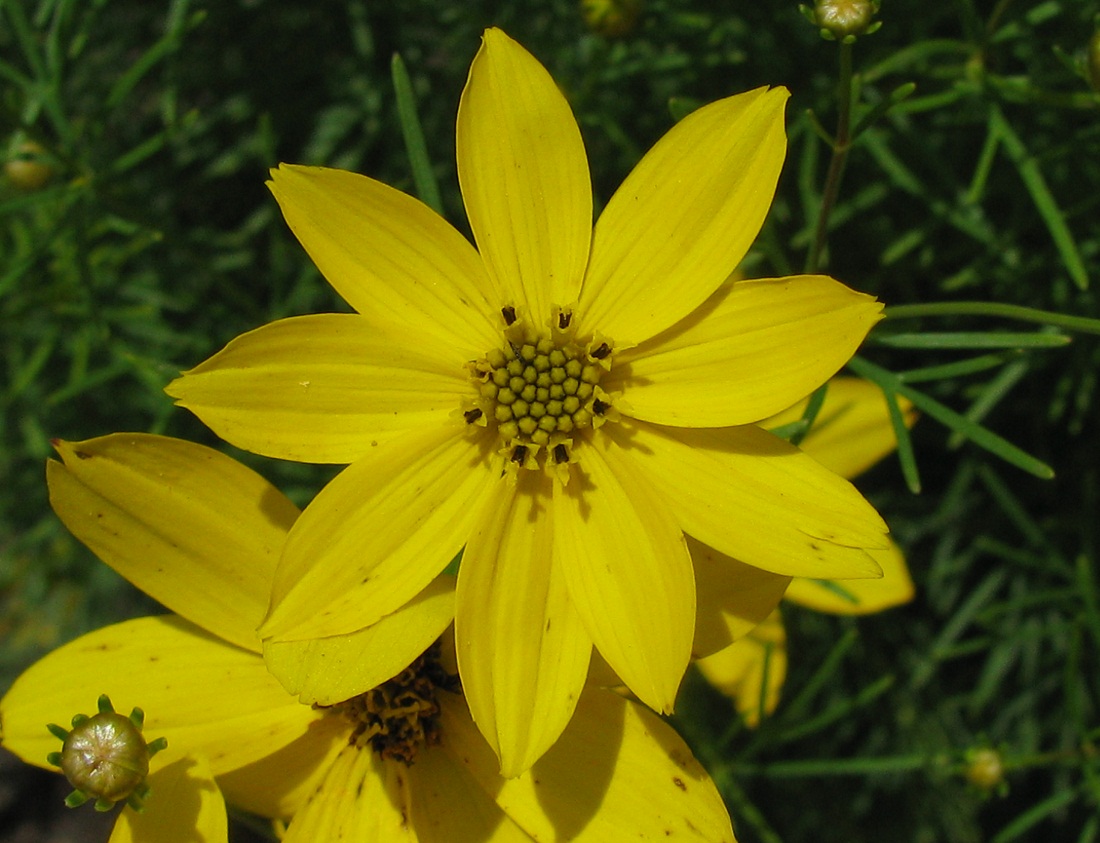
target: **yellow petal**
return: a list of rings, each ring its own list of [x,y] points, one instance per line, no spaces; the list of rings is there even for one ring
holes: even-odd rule
[[[275,564],[289,528],[299,510],[274,487],[250,469],[215,450],[180,440],[144,434],[116,434],[76,443],[54,443],[64,463],[49,461],[47,471],[52,506],[68,528],[106,563],[164,605],[225,640],[259,652],[259,639],[254,632],[266,611]]]
[[[406,430],[443,424],[461,405],[462,399],[473,394],[461,356],[451,347],[441,360],[405,329],[372,322],[357,314],[324,314],[279,320],[237,337],[221,351],[171,383],[165,390],[227,441],[243,449],[282,459],[343,464],[357,460],[382,442]]]
[[[109,843],[224,843],[228,838],[228,823],[225,804],[207,761],[200,757],[185,757],[151,774],[148,780],[151,790],[141,814],[126,806],[120,812]]]
[[[879,577],[879,567],[864,549],[885,547],[887,527],[877,513],[849,483],[823,467],[791,445],[752,425],[719,429],[683,429],[640,423],[604,426],[609,437],[619,442],[663,499],[685,532],[728,556],[778,574],[824,578]]]
[[[0,702],[4,746],[29,763],[44,767],[46,755],[59,749],[57,739],[46,731],[46,723],[67,727],[75,713],[93,714],[99,694],[108,694],[117,712],[129,712],[135,705],[145,712],[144,733],[150,740],[165,736],[172,751],[204,754],[216,775],[250,764],[299,738],[319,714],[290,697],[267,671],[260,656],[215,639],[180,618],[170,615],[135,619],[94,631],[48,654],[22,674]]]
[[[322,490],[299,518],[288,539],[273,583],[272,610],[260,631],[264,639],[293,640],[346,634],[369,626],[406,603],[429,584],[468,540],[482,494],[501,478],[489,468],[484,438],[480,445],[461,427],[449,425],[410,433],[381,445],[371,454],[347,468]],[[419,650],[408,655],[407,663],[421,654]]]
[[[472,66],[459,108],[457,127],[457,157],[459,181],[471,228],[496,287],[506,296],[498,305],[522,305],[539,325],[549,318],[551,305],[571,305],[576,299],[587,260],[592,228],[592,193],[585,149],[570,107],[546,70],[531,55],[499,29],[488,29]]]
[[[758,89],[709,104],[681,120],[650,150],[614,194],[595,226],[590,263],[578,307],[582,327],[614,338],[619,349],[639,343],[668,328],[702,304],[734,270],[752,243],[769,209],[786,151],[783,117],[786,89]]]
[[[648,482],[623,455],[610,449],[585,447],[580,472],[565,486],[555,483],[553,503],[555,565],[561,565],[573,601],[594,644],[613,669],[642,701],[659,712],[670,713],[690,655],[695,613],[694,576],[682,532]],[[606,437],[595,437],[593,443],[606,443]]]
[[[339,715],[331,715],[312,722],[304,735],[276,752],[253,763],[220,776],[218,781],[227,802],[237,808],[268,818],[288,818],[297,813],[307,798],[316,791],[339,753],[348,745],[350,725],[347,719]]]
[[[696,427],[718,427],[751,423],[782,410],[820,386],[849,360],[875,322],[879,320],[882,304],[825,276],[797,276],[789,278],[739,281],[726,285],[698,310],[668,330],[618,357],[606,389],[623,390],[633,417],[663,424]]]
[[[689,840],[710,843],[733,843],[734,838],[727,811],[711,779],[676,733],[652,713],[612,692],[589,688],[582,696],[575,715],[561,738],[529,772],[508,781],[491,776],[480,740],[457,705],[444,705],[441,718],[445,736],[443,749],[462,763],[517,824],[536,840],[568,840],[583,843],[615,843],[633,841]]]
[[[814,610],[835,614],[854,615],[875,613],[911,601],[914,595],[914,586],[901,551],[895,544],[891,543],[889,548],[869,551],[882,570],[884,575],[878,579],[845,580],[843,583],[797,578],[792,581],[785,598]]]
[[[730,646],[706,658],[697,661],[696,665],[709,682],[732,700],[736,708],[750,727],[758,725],[763,716],[772,713],[778,704],[787,669],[787,652],[785,631],[779,613],[775,612],[748,635]]]
[[[441,747],[429,747],[422,751],[407,772],[414,797],[412,801],[412,823],[415,828],[418,843],[531,843],[531,838],[510,819],[472,777],[466,769]],[[480,748],[492,767],[496,767],[496,760],[481,740]]]
[[[333,705],[365,692],[396,676],[435,641],[451,623],[454,617],[454,577],[441,575],[404,606],[370,626],[347,635],[288,642],[264,642],[264,658],[271,673],[303,704]]]
[[[695,570],[697,600],[698,604],[693,658],[704,657],[724,648],[748,634],[774,611],[792,581],[790,577],[773,573],[738,561],[722,554],[688,536],[688,546]]]
[[[478,255],[462,235],[423,203],[380,182],[346,171],[284,164],[272,172],[271,189],[289,225],[310,256],[339,294],[359,313],[400,326],[425,345],[440,350],[454,348],[457,361],[474,358],[500,342],[495,320],[500,305]]]
[[[553,565],[552,480],[541,472],[522,472],[515,489],[508,483],[498,484],[465,550],[459,573],[455,627],[456,648],[463,690],[474,719],[500,759],[501,774],[510,778],[525,770],[553,744],[572,715],[586,675],[592,644],[573,606],[560,569]]]
[[[878,386],[862,378],[836,377],[829,381],[824,401],[809,432],[800,444],[801,449],[831,470],[849,479],[858,476],[896,448],[897,442],[884,396]],[[774,429],[799,420],[803,414],[808,398],[759,424],[764,428]],[[907,427],[915,423],[917,415],[908,399],[897,396]]]
[[[412,798],[408,787],[406,770],[403,764],[383,761],[374,752],[347,745],[336,758],[318,790],[314,792],[291,822],[283,843],[320,843],[324,841],[353,841],[361,843],[419,843],[410,821]]]

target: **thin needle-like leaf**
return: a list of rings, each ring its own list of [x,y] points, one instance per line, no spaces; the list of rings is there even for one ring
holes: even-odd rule
[[[443,205],[438,185],[431,165],[426,143],[418,114],[410,77],[400,55],[394,54],[391,64],[391,73],[396,97],[399,120],[418,197],[439,214],[443,216]]]
[[[990,112],[990,125],[998,134],[1009,156],[1015,165],[1041,217],[1049,230],[1068,273],[1078,288],[1085,291],[1088,287],[1088,275],[1076,244],[1063,215],[1035,161],[997,106],[993,105]]]

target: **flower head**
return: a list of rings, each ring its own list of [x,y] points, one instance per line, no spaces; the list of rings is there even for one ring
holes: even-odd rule
[[[454,677],[454,650],[429,644],[421,657],[379,680],[375,663],[388,661],[440,618],[446,627],[453,611],[453,586],[441,590],[437,600],[419,600],[367,632],[333,641],[268,646],[267,660],[286,683],[300,687],[319,672],[315,665],[335,661],[339,673],[360,671],[347,687],[360,687],[350,697],[322,705],[304,704],[275,680],[248,625],[262,612],[278,540],[296,511],[291,503],[250,470],[207,448],[161,437],[126,435],[58,446],[65,464],[50,463],[51,497],[64,522],[109,563],[182,614],[140,618],[95,631],[49,654],[22,675],[0,702],[5,745],[30,763],[44,765],[49,736],[41,723],[64,716],[91,687],[106,687],[116,699],[141,699],[149,714],[147,726],[168,738],[169,746],[208,759],[206,776],[178,789],[160,785],[141,820],[151,841],[218,840],[193,814],[200,800],[224,793],[230,802],[260,815],[291,820],[284,841],[295,843],[341,839],[431,841],[543,840],[618,841],[675,837],[701,841],[734,841],[728,815],[711,780],[672,730],[642,707],[602,688],[585,690],[569,729],[532,772],[507,782],[499,777],[497,759],[471,720]]]
[[[879,575],[866,549],[885,545],[885,524],[848,483],[754,424],[806,395],[843,365],[879,316],[880,304],[822,275],[725,283],[764,221],[785,153],[783,89],[759,89],[714,103],[685,118],[651,149],[612,197],[593,229],[591,184],[580,132],[565,99],[543,66],[502,32],[489,29],[471,69],[456,123],[459,181],[477,248],[420,202],[369,178],[335,170],[285,165],[272,173],[271,188],[289,224],[329,282],[359,312],[284,319],[244,335],[170,385],[168,391],[233,444],[275,457],[352,464],[322,491],[292,528],[274,579],[271,610],[260,630],[266,640],[287,642],[350,633],[391,613],[428,585],[460,549],[455,628],[460,676],[475,719],[511,777],[528,768],[559,737],[580,697],[593,644],[639,699],[668,713],[695,643],[696,581],[702,568],[738,559],[762,571],[769,585],[733,612],[763,619],[792,575],[840,578]]]

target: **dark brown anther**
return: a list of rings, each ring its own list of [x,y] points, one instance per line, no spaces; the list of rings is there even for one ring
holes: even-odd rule
[[[558,324],[560,330],[566,330],[571,323],[572,313],[563,311],[559,313]]]
[[[517,318],[516,312],[514,307],[509,305],[502,308],[501,312],[507,326],[510,326],[516,322]]]
[[[528,449],[526,445],[517,445],[514,449],[511,456],[512,461],[521,464],[526,460]]]
[[[463,413],[465,421],[469,424],[473,424],[481,418],[483,414],[481,409],[474,408]]]
[[[566,463],[569,458],[568,450],[565,444],[561,443],[555,445],[552,452],[555,463],[560,464]]]
[[[593,403],[592,412],[597,415],[603,415],[612,406],[608,403],[596,398]]]
[[[611,353],[611,349],[607,343],[603,343],[591,352],[590,356],[595,359],[604,359]]]

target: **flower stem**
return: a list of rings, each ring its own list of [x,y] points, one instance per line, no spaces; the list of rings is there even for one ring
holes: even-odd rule
[[[841,41],[839,47],[838,119],[837,128],[832,145],[832,155],[823,190],[821,204],[811,248],[805,266],[805,273],[810,274],[817,272],[821,265],[827,237],[829,219],[839,193],[839,188],[851,142],[852,48],[852,44]]]
[[[1016,319],[1049,325],[1083,333],[1100,334],[1100,319],[1076,316],[1005,303],[973,301],[962,301],[958,302],[940,302],[886,307],[885,313],[886,319],[916,318],[920,317],[970,315]]]

